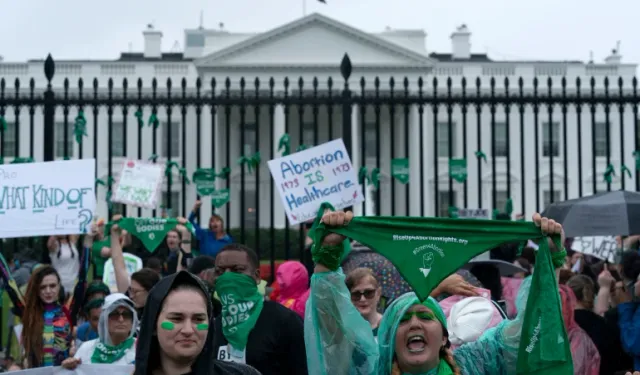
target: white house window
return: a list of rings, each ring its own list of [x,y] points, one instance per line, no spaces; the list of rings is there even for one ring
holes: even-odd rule
[[[170,217],[176,217],[181,216],[180,211],[181,204],[180,197],[180,191],[171,191],[171,210],[167,209],[167,215]],[[162,196],[162,200],[161,204],[166,208],[168,205],[168,198],[169,196],[167,191],[163,191]]]
[[[377,155],[377,140],[376,123],[365,123],[364,128],[364,142],[365,158],[375,158]]]
[[[246,228],[252,228],[256,226],[257,222],[256,196],[257,192],[254,188],[245,185],[244,190],[244,204],[245,210],[242,214],[244,224]]]
[[[450,206],[456,206],[457,198],[456,191],[450,191],[438,191],[438,217],[449,217],[449,210]],[[450,204],[450,195],[452,199],[452,204]]]
[[[204,34],[187,34],[186,39],[186,43],[187,47],[204,47],[205,43],[205,38]]]
[[[595,143],[594,156],[599,157],[607,157],[607,143],[606,126],[606,122],[594,123],[594,132],[593,134]]]
[[[54,136],[55,140],[55,156],[61,158],[67,156],[70,158],[73,156],[73,141],[74,143],[73,126],[74,128],[73,122],[69,121],[67,125],[67,155],[65,155],[65,126],[64,122],[55,122],[55,132]]]
[[[552,195],[552,192],[548,190],[544,190],[546,191],[543,191],[543,207],[540,208],[543,209],[552,203],[556,202],[561,201],[561,191],[557,190],[554,190]]]
[[[315,146],[315,128],[314,123],[303,123],[301,128],[302,136],[302,142],[305,146],[310,147]]]
[[[451,122],[451,153],[449,151],[449,122],[442,122],[438,124],[438,132],[437,136],[438,152],[438,157],[447,157],[451,154],[452,158],[456,156],[456,146],[455,142],[456,136],[456,124]]]
[[[560,127],[559,123],[555,122],[551,123],[551,127],[548,122],[542,124],[543,156],[548,157],[552,156],[555,157],[560,157]]]
[[[18,157],[17,153],[16,134],[16,129],[17,127],[15,123],[8,122],[6,128],[4,132],[4,136],[2,145],[3,153],[4,157]]]
[[[494,151],[496,157],[508,157],[508,150],[507,143],[508,145],[507,132],[507,124],[504,122],[496,122],[494,125],[494,130],[493,137],[495,145]]]
[[[252,123],[245,123],[240,131],[244,132],[243,153],[244,156],[249,156],[255,154],[256,150],[256,145],[257,133],[256,124]]]
[[[180,123],[173,123],[163,122],[161,126],[162,126],[162,140],[160,146],[162,150],[162,157],[169,157],[175,158],[180,157]],[[171,146],[170,155],[169,154],[168,146],[167,141],[170,139]]]
[[[124,143],[124,122],[112,122],[112,128],[111,126],[112,136],[111,151],[113,157],[121,157],[125,156]]]

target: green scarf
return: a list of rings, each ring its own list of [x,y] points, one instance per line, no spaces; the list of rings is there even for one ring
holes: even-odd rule
[[[439,363],[439,366],[422,374],[423,375],[453,375],[453,371],[447,362],[441,359]],[[410,375],[412,374],[405,373],[402,375]]]
[[[263,307],[263,297],[258,291],[257,285],[254,279],[247,275],[233,272],[227,272],[217,278],[215,284],[215,288],[222,305],[222,328],[223,334],[231,346],[230,354],[234,350],[243,351],[246,347],[249,334],[255,325]]]
[[[149,252],[153,252],[162,242],[169,231],[173,230],[176,226],[180,224],[177,219],[173,218],[122,218],[117,223],[120,227],[139,239]],[[187,229],[193,232],[193,226],[188,221],[185,225]],[[110,231],[110,227],[114,223],[110,223],[105,230]]]
[[[129,338],[118,345],[114,346],[107,345],[99,340],[93,352],[91,359],[91,363],[102,364],[111,364],[117,361],[125,355],[127,350],[131,348],[135,342],[135,338]]]
[[[551,254],[546,238],[533,223],[484,220],[410,217],[355,217],[346,227],[328,228],[319,221],[326,208],[333,210],[331,205],[322,203],[311,235],[314,240],[312,251],[315,261],[338,258],[342,255],[338,250],[320,246],[323,239],[329,232],[338,233],[366,245],[389,260],[413,289],[420,301],[424,301],[440,282],[476,256],[503,243],[541,239],[534,274],[537,279],[532,285],[524,318],[517,369],[519,375],[540,371],[554,375],[567,374],[566,367],[572,366],[571,355],[568,350],[568,338],[562,322],[561,305]],[[554,239],[557,247],[561,248],[558,236]],[[537,327],[539,321],[545,322],[543,328]],[[551,369],[559,371],[550,373]]]

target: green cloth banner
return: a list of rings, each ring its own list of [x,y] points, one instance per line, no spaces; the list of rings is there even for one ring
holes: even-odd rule
[[[403,184],[407,184],[410,179],[409,158],[395,158],[397,159],[392,159],[391,164],[391,175]]]
[[[211,200],[212,204],[215,208],[219,208],[224,205],[228,203],[230,199],[230,190],[228,189],[217,189],[219,190],[214,190],[214,191],[211,196]]]
[[[467,159],[449,159],[449,176],[453,179],[460,183],[466,182],[467,178]]]
[[[169,231],[173,230],[176,226],[180,224],[177,219],[173,218],[122,218],[116,222],[120,228],[126,231],[140,240],[143,244],[146,250],[153,253],[162,242]],[[183,224],[187,229],[193,233],[195,228],[188,222]],[[115,222],[110,222],[105,229],[106,231],[110,231],[111,226]]]
[[[573,373],[569,342],[563,322],[559,293],[547,237],[532,222],[513,222],[488,220],[406,217],[354,217],[348,225],[343,227],[327,228],[320,220],[327,205],[323,204],[319,211],[314,225],[315,231],[310,234],[314,239],[314,252],[318,252],[323,239],[329,232],[338,233],[369,247],[389,260],[413,289],[420,300],[425,301],[440,282],[476,256],[503,243],[541,239],[535,269],[524,318],[517,365],[517,374],[539,374],[568,375]],[[554,236],[556,246],[560,247],[560,236]]]

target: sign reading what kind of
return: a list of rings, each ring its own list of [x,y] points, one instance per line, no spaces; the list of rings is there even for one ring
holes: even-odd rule
[[[574,238],[571,247],[572,250],[580,252],[586,255],[590,255],[602,260],[606,260],[610,263],[620,263],[621,260],[616,239],[614,236],[597,236],[595,237],[578,237]]]
[[[0,165],[0,238],[79,234],[88,231],[96,207],[95,190],[95,159],[75,160],[5,165]]]
[[[291,224],[298,224],[315,218],[321,203],[329,202],[337,209],[341,209],[363,202],[362,187],[357,182],[357,173],[353,168],[342,139],[337,139],[312,148],[283,157],[269,161],[268,165],[272,176],[279,192],[287,215]]]
[[[120,176],[115,186],[111,200],[115,202],[151,209],[156,207],[164,176],[163,166],[160,164],[155,164],[147,162],[130,160],[125,160]]]

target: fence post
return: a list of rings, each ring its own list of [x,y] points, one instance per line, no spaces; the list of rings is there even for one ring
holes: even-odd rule
[[[54,136],[55,122],[55,96],[53,91],[51,82],[55,73],[55,64],[50,53],[44,63],[44,70],[45,76],[48,82],[47,89],[44,93],[44,107],[43,111],[44,119],[44,161],[53,161],[55,158],[55,140]]]
[[[340,66],[340,71],[344,81],[344,88],[342,92],[342,138],[349,156],[352,157],[352,108],[351,91],[349,87],[349,78],[352,72],[352,65],[349,56],[345,53]]]

